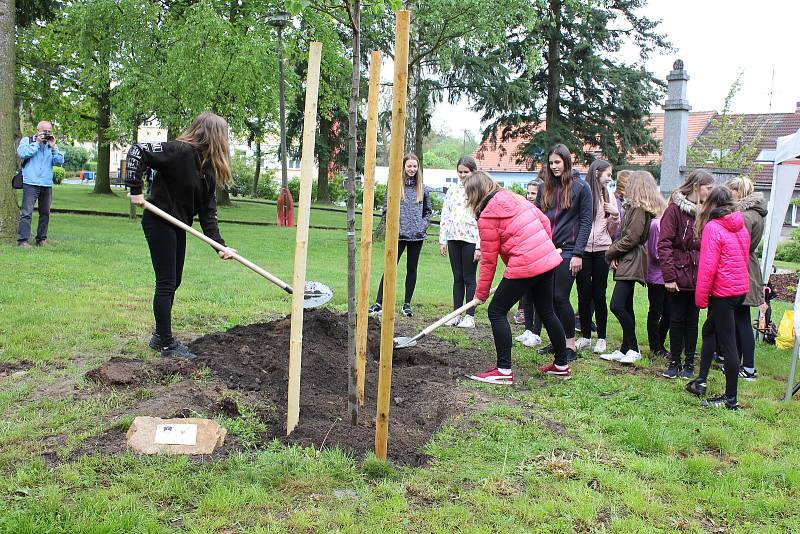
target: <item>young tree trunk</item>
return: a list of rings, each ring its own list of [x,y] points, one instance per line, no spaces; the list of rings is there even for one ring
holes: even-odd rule
[[[261,141],[259,138],[256,142],[256,150],[255,155],[256,157],[255,172],[253,180],[252,195],[253,197],[257,197],[258,191],[258,185],[260,177],[261,165],[262,154],[261,149]]]
[[[98,97],[98,110],[96,126],[97,126],[97,139],[98,155],[97,170],[95,178],[95,184],[93,192],[97,194],[113,194],[110,185],[110,143],[107,137],[107,131],[110,126],[111,111],[110,106],[110,85]]]
[[[331,157],[327,145],[317,153],[318,163],[317,194],[316,203],[328,204],[331,202],[328,175]]]
[[[11,188],[10,179],[16,172],[17,161],[14,143],[15,135],[15,130],[19,128],[14,126],[14,117],[18,117],[14,111],[15,71],[15,0],[0,0],[0,141],[0,176],[2,180],[0,184],[0,241],[7,242],[13,242],[16,238],[19,211],[16,192]]]
[[[356,267],[355,244],[355,205],[356,189],[355,185],[357,166],[357,134],[360,79],[360,16],[361,0],[353,0],[350,6],[352,17],[353,66],[349,110],[348,141],[347,217],[348,269],[348,341],[347,345],[348,363],[348,408],[351,424],[356,425],[358,421],[358,411],[356,373],[357,362],[356,357],[356,290],[355,273]]]
[[[548,67],[548,89],[546,111],[547,130],[552,131],[560,120],[559,105],[560,77],[560,54],[561,32],[562,0],[549,0],[550,15],[553,19],[552,29],[548,39],[548,55],[547,59]]]
[[[423,162],[424,158],[423,149],[425,116],[427,112],[427,96],[421,88],[422,84],[421,79],[421,67],[418,65],[416,69],[416,73],[415,77],[416,87],[414,102],[414,152],[419,160],[419,166],[421,173],[424,168]]]

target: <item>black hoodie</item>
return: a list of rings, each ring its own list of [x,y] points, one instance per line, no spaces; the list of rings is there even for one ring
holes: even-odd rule
[[[220,234],[217,220],[216,199],[216,182],[213,172],[210,168],[202,168],[200,154],[189,144],[182,141],[172,141],[161,143],[141,143],[132,145],[128,151],[125,183],[130,189],[131,195],[142,194],[143,178],[148,168],[157,171],[149,198],[150,202],[188,225],[192,225],[193,219],[197,215],[204,234],[220,244],[225,244]]]
[[[592,211],[592,195],[590,187],[585,181],[573,178],[570,200],[570,207],[565,210],[561,208],[561,197],[562,189],[560,185],[556,188],[555,193],[556,203],[546,211],[542,210],[550,221],[552,230],[552,240],[556,247],[561,249],[562,258],[566,260],[572,257],[582,257],[590,234],[593,220]],[[541,186],[538,191],[536,202],[537,207],[541,207],[542,196],[545,188]]]

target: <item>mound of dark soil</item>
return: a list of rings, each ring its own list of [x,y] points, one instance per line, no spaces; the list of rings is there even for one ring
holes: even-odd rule
[[[359,457],[374,448],[374,425],[376,408],[380,323],[372,318],[368,328],[368,355],[364,404],[356,427],[350,424],[347,413],[347,318],[325,309],[305,312],[304,319],[300,410],[300,423],[290,436],[285,436],[290,328],[289,317],[272,322],[234,327],[226,332],[210,334],[194,341],[189,347],[199,356],[198,363],[206,365],[231,389],[258,391],[272,408],[258,414],[269,425],[264,441],[277,438],[284,442],[317,447],[338,446]],[[468,392],[458,386],[456,380],[486,365],[494,357],[471,350],[460,349],[451,343],[428,337],[416,347],[394,351],[390,416],[389,455],[395,462],[421,464],[425,459],[420,449],[448,418],[465,412]]]
[[[187,377],[197,369],[197,365],[189,360],[174,358],[167,358],[157,359],[150,362],[122,357],[113,357],[98,367],[87,372],[85,377],[106,386],[135,386],[147,383],[165,381],[176,375]]]

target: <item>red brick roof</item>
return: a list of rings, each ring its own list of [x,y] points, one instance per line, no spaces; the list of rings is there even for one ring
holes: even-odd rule
[[[708,125],[713,118],[717,115],[717,111],[704,111],[702,112],[690,112],[688,120],[688,144],[690,147],[697,137]],[[633,154],[626,159],[629,164],[636,165],[660,164],[661,156],[660,152],[643,155]],[[649,127],[654,129],[653,137],[660,142],[663,141],[664,129],[664,113],[658,113],[650,116]]]
[[[745,133],[741,142],[745,144],[751,141],[760,131],[761,141],[758,146],[759,151],[766,149],[776,149],[777,138],[795,133],[800,129],[800,111],[793,113],[743,114],[732,114],[731,117],[735,120],[742,117],[742,128]],[[773,164],[763,164],[760,171],[752,177],[759,188],[770,188],[772,182]],[[711,134],[717,127],[713,124],[709,123],[708,127],[702,132],[703,136]],[[728,148],[735,150],[738,146],[735,144]],[[794,189],[800,190],[800,182]]]

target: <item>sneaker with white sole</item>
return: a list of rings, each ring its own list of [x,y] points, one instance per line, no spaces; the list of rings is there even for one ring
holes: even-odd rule
[[[594,353],[600,354],[604,353],[607,349],[607,344],[605,339],[598,339],[595,344],[594,349],[593,348]]]
[[[603,354],[600,355],[600,358],[609,361],[619,361],[626,355],[619,350],[616,350],[611,353]]]
[[[368,310],[368,315],[373,316],[378,316],[382,314],[382,308],[381,304],[377,303],[374,303]]]
[[[627,364],[631,364],[635,362],[640,360],[642,356],[639,352],[629,349],[623,357],[618,360],[620,363]]]
[[[516,337],[515,340],[521,343],[530,335],[534,335],[533,334],[530,330],[525,330],[522,334]]]
[[[458,315],[444,323],[444,326],[457,326],[461,319],[461,317],[462,316]]]
[[[475,328],[475,322],[474,317],[469,315],[465,315],[457,325],[457,327],[462,328]]]
[[[572,378],[571,370],[569,366],[565,366],[562,368],[557,367],[555,363],[551,363],[551,364],[537,368],[540,372],[546,375],[553,376],[560,378],[564,380],[568,380]]]
[[[513,375],[513,370],[510,374],[501,373],[497,367],[486,372],[468,377],[473,380],[485,383],[503,385],[512,385],[514,380]]]
[[[757,372],[754,368],[752,374],[743,367],[741,367],[738,375],[740,379],[751,382],[756,381],[757,377]]]
[[[576,340],[575,345],[575,350],[578,351],[587,348],[591,347],[591,339],[583,337],[581,337]]]

